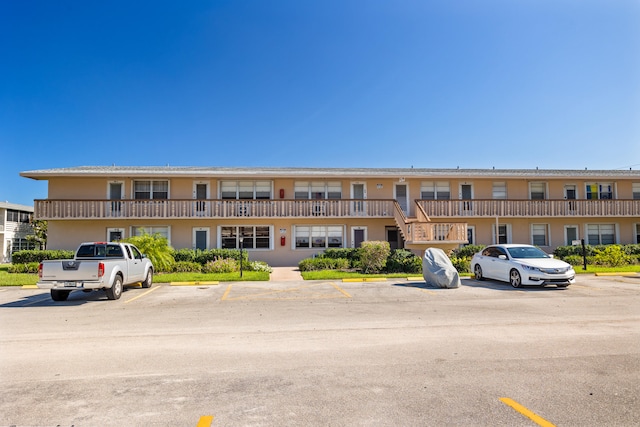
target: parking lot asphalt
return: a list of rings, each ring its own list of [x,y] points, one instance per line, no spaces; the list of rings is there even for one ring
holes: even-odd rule
[[[0,425],[31,426],[184,426],[309,426],[431,426],[640,425],[640,282],[639,278],[579,276],[577,283],[567,288],[513,288],[500,282],[463,279],[460,289],[435,289],[418,280],[389,280],[378,282],[303,281],[241,282],[193,286],[154,285],[151,289],[128,288],[118,301],[107,300],[104,292],[73,292],[67,302],[53,302],[44,290],[0,287]]]

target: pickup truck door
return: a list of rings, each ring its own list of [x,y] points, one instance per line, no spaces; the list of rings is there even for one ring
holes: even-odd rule
[[[132,257],[127,261],[129,268],[128,266],[129,281],[132,282],[140,281],[144,280],[144,270],[145,264],[143,260],[143,256],[136,247],[127,245],[127,254]]]

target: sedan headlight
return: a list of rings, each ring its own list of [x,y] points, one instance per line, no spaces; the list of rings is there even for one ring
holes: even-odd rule
[[[541,269],[537,267],[535,267],[528,265],[524,264],[520,264],[520,265],[525,271],[534,272],[541,272]]]

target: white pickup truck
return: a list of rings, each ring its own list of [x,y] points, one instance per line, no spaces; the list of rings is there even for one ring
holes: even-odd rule
[[[108,298],[112,300],[119,299],[125,285],[141,283],[144,288],[151,287],[153,278],[153,266],[150,260],[145,256],[133,245],[125,243],[105,242],[89,242],[80,244],[73,260],[50,260],[41,262],[39,266],[39,279],[36,285],[42,289],[50,289],[53,301],[65,301],[72,290],[105,290]]]

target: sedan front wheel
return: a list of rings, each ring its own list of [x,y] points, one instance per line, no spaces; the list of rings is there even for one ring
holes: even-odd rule
[[[518,288],[522,283],[521,276],[518,270],[514,269],[513,268],[510,272],[510,283],[514,288]]]
[[[477,263],[474,267],[474,273],[475,279],[480,281],[484,280],[482,269],[480,265],[478,264]]]

